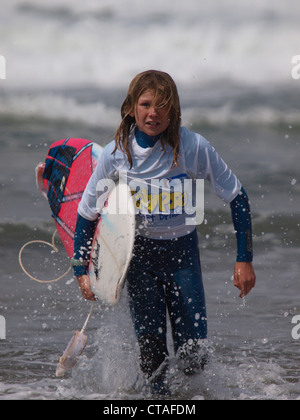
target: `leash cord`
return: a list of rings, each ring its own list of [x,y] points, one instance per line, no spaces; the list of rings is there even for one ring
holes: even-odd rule
[[[22,254],[24,250],[27,246],[31,244],[36,243],[44,244],[51,247],[57,254],[59,251],[55,244],[55,236],[57,232],[57,230],[55,230],[52,236],[52,241],[51,243],[43,240],[36,240],[30,241],[24,244],[20,250],[18,260],[19,258],[19,263],[22,269],[27,276],[33,280],[38,282],[41,283],[51,283],[59,281],[61,279],[69,273],[71,269],[71,265],[68,269],[64,274],[52,280],[41,280],[31,275],[25,268],[22,261]]]
[[[66,272],[62,275],[59,277],[52,280],[41,280],[36,278],[29,273],[28,272],[25,268],[22,261],[22,254],[24,250],[28,245],[36,243],[44,244],[51,247],[57,254],[59,251],[55,244],[55,236],[57,232],[57,230],[55,230],[52,236],[52,240],[51,243],[43,240],[36,240],[30,241],[24,244],[20,250],[19,253],[19,263],[21,267],[25,274],[33,280],[38,282],[41,283],[50,283],[59,281],[61,279],[69,273],[72,267],[70,266]],[[93,309],[94,305],[95,302],[92,302],[89,313],[81,330],[81,333],[84,333],[86,329],[87,325],[92,314]]]

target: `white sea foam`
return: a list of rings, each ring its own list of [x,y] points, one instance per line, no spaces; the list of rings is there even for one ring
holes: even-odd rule
[[[256,84],[274,82],[286,82],[291,80],[291,57],[299,53],[298,30],[299,4],[297,0],[275,1],[264,0],[254,1],[213,0],[209,2],[169,0],[152,0],[150,8],[148,2],[137,0],[103,0],[99,3],[92,0],[81,1],[77,0],[62,1],[58,0],[43,4],[37,0],[12,0],[1,6],[1,22],[0,53],[7,58],[7,78],[5,86],[10,88],[36,86],[43,88],[51,86],[60,87],[91,84],[97,86],[124,87],[137,72],[146,68],[159,68],[170,72],[178,82],[191,85],[197,85],[225,78],[244,83]]]
[[[284,117],[284,122],[294,123],[293,110],[279,111],[276,107],[249,105],[249,110],[232,109],[230,105],[221,104],[211,113],[210,105],[203,104],[202,89],[212,86],[218,93],[220,87],[238,85],[248,89],[263,89],[267,86],[286,86],[292,91],[298,81],[292,78],[292,57],[299,53],[298,28],[300,10],[298,0],[275,1],[263,0],[248,1],[217,0],[201,3],[197,0],[164,0],[152,0],[150,8],[148,2],[137,0],[96,1],[58,0],[43,4],[37,0],[12,0],[1,5],[0,30],[0,54],[6,59],[6,79],[0,81],[1,97],[0,114],[11,114],[26,117],[36,116],[54,119],[60,118],[68,120],[115,127],[119,119],[119,106],[129,82],[137,72],[150,68],[160,69],[169,72],[175,79],[181,91],[199,92],[196,108],[187,103],[190,109],[186,116],[201,114],[203,120],[210,122],[232,119],[269,122]],[[70,94],[66,94],[66,90],[83,88],[120,91],[120,98],[114,106],[108,105],[106,97],[82,102]],[[292,119],[285,118],[291,111]],[[187,118],[187,124],[195,119]]]

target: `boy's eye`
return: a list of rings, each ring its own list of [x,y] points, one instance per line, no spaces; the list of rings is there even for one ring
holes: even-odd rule
[[[149,102],[144,102],[140,103],[140,106],[145,108],[149,108],[151,107],[151,103]],[[156,106],[157,109],[162,109],[166,108],[167,104],[166,103],[162,103]]]

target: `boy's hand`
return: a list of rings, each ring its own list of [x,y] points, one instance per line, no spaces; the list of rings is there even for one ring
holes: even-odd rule
[[[255,285],[256,280],[256,276],[251,262],[236,262],[234,269],[234,286],[236,286],[241,292],[239,296],[241,298],[247,295]]]

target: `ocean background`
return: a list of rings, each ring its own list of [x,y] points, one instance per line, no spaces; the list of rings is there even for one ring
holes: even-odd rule
[[[183,377],[177,369],[176,360],[171,353],[170,383],[174,399],[241,400],[300,400],[300,340],[292,337],[292,318],[300,313],[299,287],[300,197],[300,116],[299,112],[300,80],[292,77],[292,58],[300,53],[300,4],[298,0],[211,0],[207,2],[196,0],[91,0],[79,1],[3,0],[0,12],[0,54],[6,61],[6,79],[0,79],[0,312],[6,321],[6,338],[0,340],[0,399],[145,399],[138,365],[138,351],[129,313],[126,289],[118,306],[110,308],[97,303],[87,331],[88,345],[78,365],[63,380],[55,377],[56,364],[74,331],[81,328],[89,309],[89,304],[81,298],[77,285],[70,273],[57,283],[40,284],[27,277],[18,264],[19,249],[28,241],[38,239],[50,241],[54,228],[48,204],[36,188],[34,170],[37,163],[44,160],[51,142],[68,137],[84,137],[104,145],[112,139],[120,118],[119,110],[130,81],[138,72],[151,68],[169,72],[176,81],[181,99],[183,125],[205,136],[214,146],[242,182],[250,198],[253,217],[256,287],[244,300],[239,299],[231,279],[235,258],[235,241],[229,207],[211,194],[209,183],[205,190],[205,222],[198,228],[207,305],[211,361],[204,372],[191,378]],[[39,279],[53,279],[68,269],[67,256],[62,247],[54,254],[48,246],[31,245],[24,254],[25,267]]]

